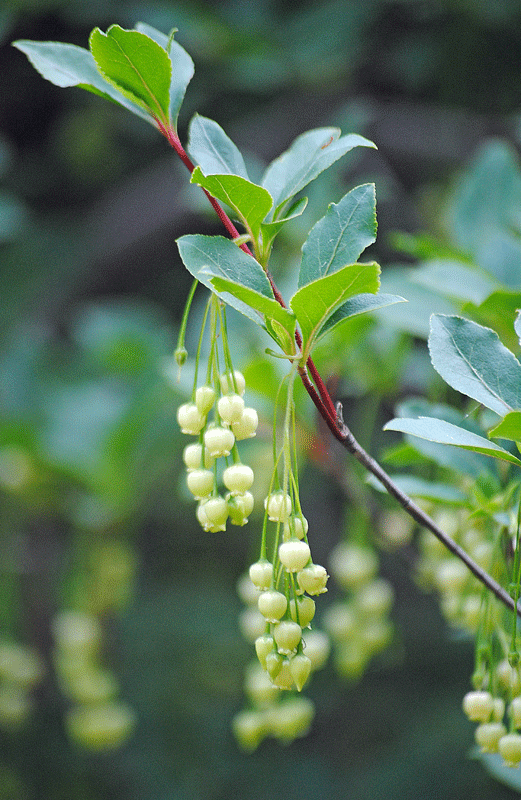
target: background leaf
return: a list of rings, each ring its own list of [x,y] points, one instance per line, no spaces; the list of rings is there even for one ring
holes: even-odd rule
[[[189,128],[188,152],[200,167],[205,175],[218,174],[227,174],[238,175],[249,180],[244,160],[238,148],[216,122],[196,113],[192,119]]]
[[[307,132],[296,138],[291,147],[269,165],[263,177],[262,184],[273,198],[275,208],[273,213],[274,219],[284,204],[321,173],[354,147],[361,146],[376,148],[374,144],[367,139],[357,134],[350,134],[340,137],[339,128],[319,128]]]
[[[486,474],[488,479],[496,483],[498,479],[498,472],[496,462],[476,452],[455,447],[449,447],[441,444],[405,434],[405,438],[408,447],[413,448],[414,452],[434,462],[440,466],[452,470],[457,476],[468,475],[475,479]],[[485,434],[484,430],[471,418],[463,412],[445,404],[432,403],[424,398],[413,397],[399,403],[396,409],[397,415],[401,418],[410,418],[431,417],[445,421],[460,428],[467,430],[481,437]],[[412,463],[406,459],[406,464]]]
[[[517,465],[521,467],[521,462],[518,458],[494,443],[489,442],[481,436],[440,419],[429,417],[421,417],[417,419],[393,419],[384,426],[384,430],[392,430],[399,431],[431,441],[447,445],[455,446],[488,456],[504,460]]]
[[[516,335],[514,325],[517,311],[521,306],[521,292],[509,290],[499,290],[491,293],[483,302],[476,306],[472,303],[466,303],[462,309],[466,316],[471,316],[474,321],[491,328],[499,335],[502,342],[512,349],[518,349],[519,341]]]
[[[205,188],[212,196],[228,205],[239,217],[254,239],[258,237],[261,223],[268,213],[272,206],[272,198],[266,190],[241,176],[227,174],[223,175],[214,174],[205,176],[199,167],[196,167],[191,176],[191,182]]]
[[[324,217],[317,222],[311,230],[302,248],[302,257],[298,285],[302,286],[318,278],[335,271],[348,264],[355,263],[365,248],[376,240],[377,221],[376,216],[376,197],[374,184],[363,184],[350,191],[336,204],[331,204]]]
[[[170,90],[169,89],[170,103],[170,119],[175,126],[176,124],[179,112],[185,95],[186,89],[194,73],[194,63],[187,51],[172,38],[169,45],[169,37],[154,28],[150,25],[141,22],[136,25],[137,30],[147,35],[159,44],[167,53],[170,59],[172,67]]]
[[[519,219],[515,217],[521,202],[521,177],[517,154],[511,145],[498,139],[491,139],[480,147],[468,172],[455,189],[447,215],[456,243],[475,258],[477,264],[489,272],[508,287],[517,289],[521,288],[521,243],[519,239]]]
[[[150,115],[128,97],[123,95],[102,77],[97,69],[95,60],[88,50],[74,45],[57,42],[39,42],[27,40],[14,41],[14,46],[26,55],[35,68],[45,79],[58,86],[63,87],[78,86],[115,102],[121,105],[145,120],[152,122]]]
[[[431,332],[429,338],[429,349],[433,366],[451,387],[476,400],[502,416],[509,411],[521,408],[521,365],[515,357],[500,341],[496,333],[475,323],[456,316],[433,315],[431,319]]]
[[[377,312],[377,317],[393,328],[427,340],[429,333],[430,316],[434,313],[453,314],[460,310],[456,303],[414,282],[414,271],[406,267],[398,266],[384,269],[381,278],[381,291],[402,296],[407,299],[407,303],[385,308]]]
[[[392,477],[393,482],[404,492],[410,496],[447,504],[460,504],[465,501],[466,495],[459,489],[448,484],[423,480],[414,476],[405,474],[394,474]],[[367,480],[368,483],[379,491],[386,492],[386,488],[372,474]]]
[[[514,411],[507,414],[500,423],[490,430],[489,429],[488,436],[496,438],[502,438],[512,440],[517,442],[521,442],[521,411]]]
[[[497,281],[482,270],[470,264],[452,259],[433,259],[426,262],[411,273],[412,280],[436,292],[442,291],[444,295],[461,300],[467,300],[478,304],[482,302],[494,291],[500,286]]]
[[[518,311],[518,312],[515,319],[514,325],[515,331],[519,339],[521,345],[521,311]]]
[[[126,30],[117,25],[112,25],[105,34],[98,28],[93,29],[89,40],[91,52],[102,75],[124,95],[144,108],[167,125],[169,117],[170,89],[172,73],[172,64],[167,54],[159,44],[148,36],[138,30]]]

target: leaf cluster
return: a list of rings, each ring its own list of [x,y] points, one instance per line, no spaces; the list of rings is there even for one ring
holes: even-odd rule
[[[494,497],[499,498],[506,487],[519,482],[521,427],[521,365],[517,356],[521,344],[519,250],[519,220],[516,215],[521,189],[521,172],[510,146],[493,139],[482,147],[467,170],[454,186],[446,204],[444,218],[450,240],[442,243],[428,236],[396,236],[396,244],[421,259],[419,267],[397,270],[389,285],[406,293],[411,302],[398,324],[415,333],[422,335],[424,322],[416,329],[426,297],[444,313],[433,313],[428,323],[428,351],[431,363],[444,382],[461,396],[460,408],[414,400],[399,404],[397,417],[384,427],[406,434],[407,445],[452,474],[452,481],[462,486],[470,479],[489,486],[487,497],[470,500],[482,508]],[[438,488],[433,484],[421,486],[421,496],[436,500]],[[458,504],[467,505],[469,484]],[[504,464],[497,470],[491,459]]]
[[[180,255],[189,272],[233,307],[263,327],[286,355],[307,361],[316,342],[343,320],[403,300],[398,296],[378,294],[380,268],[375,262],[359,263],[358,258],[376,238],[376,201],[374,184],[354,187],[313,226],[303,247],[297,290],[286,305],[276,294],[267,270],[273,243],[284,224],[302,214],[308,201],[300,194],[311,181],[355,147],[374,147],[373,143],[358,134],[341,135],[337,128],[318,128],[305,133],[267,167],[259,185],[250,180],[242,153],[215,121],[197,115],[190,121],[188,149],[195,166],[183,155],[192,172],[191,181],[226,207],[245,233],[235,242],[220,236],[185,235],[178,240]],[[15,46],[23,52],[44,77],[59,86],[78,86],[118,104],[156,126],[171,141],[178,142],[176,129],[178,114],[194,68],[190,57],[174,39],[175,29],[168,36],[141,22],[132,31],[113,24],[105,33],[96,27],[90,35],[90,50],[55,42],[16,41]],[[298,326],[303,341],[298,354],[294,336]],[[251,250],[239,247],[248,241]]]

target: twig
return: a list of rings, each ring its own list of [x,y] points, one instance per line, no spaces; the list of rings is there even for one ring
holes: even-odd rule
[[[445,546],[452,553],[461,560],[481,583],[485,586],[510,610],[516,612],[521,618],[521,609],[504,589],[485,571],[449,536],[406,494],[396,485],[378,462],[367,453],[357,441],[350,430],[344,422],[341,403],[334,404],[318,371],[310,357],[304,367],[299,368],[299,375],[307,392],[333,435],[370,473],[374,475],[403,508],[417,523],[431,531]],[[195,166],[184,149],[175,131],[167,129],[159,125],[161,131],[189,171],[193,172]],[[203,189],[205,194],[231,238],[237,238],[239,233],[216,199]],[[286,307],[285,303],[270,274],[268,274],[275,298],[282,307]],[[303,342],[298,329],[295,334],[295,340],[299,348]],[[243,243],[240,248],[249,255],[253,257],[252,251]],[[308,375],[308,369],[313,379],[314,386]]]
[[[481,583],[485,585],[502,603],[521,617],[521,610],[507,592],[485,571],[448,535],[405,493],[398,487],[376,460],[371,457],[357,441],[352,433],[343,420],[341,403],[337,403],[337,421],[335,429],[325,420],[337,440],[370,472],[375,476],[386,489],[400,504],[406,512],[419,524],[428,529],[444,544],[446,548],[462,561]]]

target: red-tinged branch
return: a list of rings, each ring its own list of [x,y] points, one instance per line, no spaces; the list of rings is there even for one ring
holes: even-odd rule
[[[171,128],[166,128],[158,121],[157,123],[160,131],[166,138],[191,174],[195,167],[182,145],[176,131]],[[336,411],[332,400],[311,358],[307,362],[307,366],[320,396],[331,418],[335,419]],[[240,234],[218,202],[207,190],[203,189],[205,194],[225,228],[233,239],[237,238]],[[269,272],[268,276],[276,301],[286,309],[286,305]],[[298,347],[302,346],[302,339],[299,331],[295,332],[295,339]],[[253,254],[245,243],[239,246],[244,252],[253,257]],[[306,384],[302,375],[301,377],[308,392],[314,388],[308,379]]]
[[[307,360],[306,365],[312,377],[326,411],[330,416],[332,420],[336,420],[336,410],[329,393],[311,357]],[[285,309],[286,305],[271,275],[267,273],[276,301]],[[309,394],[311,389],[315,390],[308,377],[305,370],[299,370],[300,376]],[[295,340],[298,347],[302,347],[302,338],[300,333],[297,329],[295,332]]]
[[[341,404],[335,405],[313,361],[309,358],[305,367],[299,368],[299,375],[307,392],[333,435],[370,473],[374,475],[410,516],[420,525],[431,531],[447,548],[451,552],[462,561],[481,583],[487,587],[505,606],[521,617],[521,610],[507,592],[487,573],[455,542],[437,526],[435,522],[400,489],[380,465],[359,444],[343,420]],[[167,129],[158,121],[159,128],[191,174],[195,166],[184,149],[174,129]],[[216,199],[203,189],[205,194],[228,233],[234,239],[240,235],[235,227]],[[285,309],[286,305],[269,272],[268,276],[276,300]],[[302,338],[298,329],[295,334],[297,346],[302,347]],[[245,243],[239,246],[248,255],[254,256]],[[308,369],[315,385],[310,381]]]
[[[191,174],[194,170],[195,166],[184,149],[176,132],[172,128],[166,129],[161,123],[157,122],[161,132],[167,139],[169,143],[174,149],[181,160],[185,165]],[[204,187],[203,191],[216,213],[218,217],[232,239],[235,239],[241,235],[218,202]],[[253,255],[248,247],[243,243],[239,248],[249,255]]]

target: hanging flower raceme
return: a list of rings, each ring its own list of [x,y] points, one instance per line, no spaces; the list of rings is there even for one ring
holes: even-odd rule
[[[130,737],[136,724],[136,714],[128,704],[119,698],[119,686],[115,673],[103,666],[100,652],[102,641],[102,626],[97,616],[86,611],[68,609],[57,613],[53,619],[52,628],[54,643],[53,659],[56,675],[63,693],[70,703],[66,713],[65,725],[70,738],[87,749],[98,751],[110,750],[118,747]]]
[[[239,593],[247,606],[241,616],[241,627],[244,635],[254,645],[257,658],[250,665],[246,673],[244,686],[249,706],[234,718],[234,732],[239,743],[245,750],[254,750],[267,735],[288,742],[307,733],[314,714],[313,705],[308,699],[294,694],[301,692],[313,671],[323,666],[329,655],[329,639],[327,635],[310,627],[316,613],[314,597],[325,592],[328,576],[324,567],[313,563],[308,537],[308,523],[301,510],[296,469],[294,411],[292,392],[294,373],[293,369],[289,377],[281,449],[277,452],[276,424],[274,428],[274,469],[270,489],[264,503],[265,511],[260,556],[239,583]]]
[[[183,458],[187,471],[186,484],[197,503],[196,516],[203,529],[210,532],[224,531],[228,522],[241,526],[246,524],[255,504],[251,490],[254,478],[253,470],[241,462],[236,442],[255,436],[259,417],[254,408],[246,406],[244,401],[245,383],[243,374],[233,368],[228,344],[224,311],[218,298],[212,293],[204,316],[197,354],[195,377],[191,399],[177,409],[177,419],[182,433],[193,436],[197,440],[184,448]],[[210,348],[204,383],[198,383],[202,344],[209,315],[210,319]]]
[[[45,666],[42,658],[36,649],[28,645],[1,636],[0,641],[0,728],[7,731],[18,731],[30,718],[34,709],[32,692],[41,682],[45,674]]]
[[[439,595],[441,610],[450,625],[475,635],[475,666],[472,678],[473,689],[465,694],[462,704],[463,712],[471,722],[476,723],[475,740],[482,754],[500,754],[506,767],[519,767],[521,763],[521,659],[517,619],[491,594],[485,591],[466,566],[453,556],[448,555],[439,541],[425,531],[420,538],[420,555],[417,565],[418,582],[425,588],[435,589]],[[519,515],[511,520],[510,524],[498,526],[495,515],[472,518],[472,527],[463,512],[456,513],[444,511],[436,516],[437,523],[450,532],[455,541],[468,552],[479,565],[488,571],[494,563],[496,572],[503,583],[510,586],[514,603],[519,603],[521,570],[520,521]]]
[[[378,577],[379,559],[375,549],[369,541],[359,544],[343,540],[331,552],[329,563],[333,578],[346,595],[342,599],[335,601],[326,611],[324,617],[324,626],[334,642],[334,662],[338,673],[349,680],[357,680],[362,676],[371,659],[389,645],[393,636],[393,626],[388,616],[394,602],[394,594],[391,584],[384,578]]]

